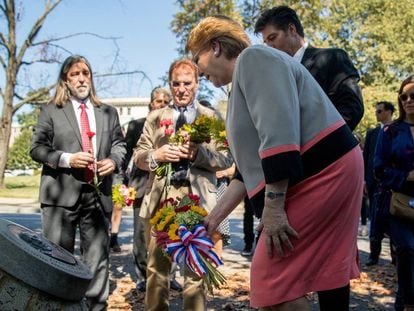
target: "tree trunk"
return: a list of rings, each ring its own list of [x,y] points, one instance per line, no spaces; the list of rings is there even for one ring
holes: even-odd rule
[[[8,113],[6,112],[0,120],[0,189],[3,189],[5,187],[4,180],[4,175],[7,159],[8,148],[11,134],[11,128],[12,112]],[[5,105],[4,109],[7,110],[7,105]]]

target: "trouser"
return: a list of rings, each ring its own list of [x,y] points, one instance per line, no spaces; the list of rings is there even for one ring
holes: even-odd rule
[[[255,236],[254,231],[254,217],[253,208],[247,195],[244,199],[244,208],[245,208],[243,220],[243,224],[244,240],[246,248],[252,248],[254,241]]]
[[[403,306],[414,306],[414,225],[404,220],[391,216],[390,222],[391,234],[396,247],[397,268],[398,286],[398,290],[396,295],[395,310],[403,310]]]
[[[147,260],[147,248],[145,240],[144,225],[144,219],[139,216],[141,206],[143,198],[138,198],[134,200],[133,209],[134,224],[133,239],[133,254],[134,258],[135,270],[137,276],[138,282],[146,280]]]
[[[330,290],[322,291],[317,292],[318,296],[320,311],[333,311],[331,310],[340,311],[349,311],[349,306],[350,286],[348,283],[346,286],[339,288]]]
[[[391,193],[390,191],[381,189],[379,186],[375,191],[370,197],[370,217],[371,221],[370,232],[370,260],[378,261],[381,251],[381,246],[383,238],[385,233],[389,232],[389,219],[390,221],[389,209]],[[390,249],[393,250],[393,247]],[[392,254],[393,257],[393,251]]]
[[[94,190],[91,192],[81,193],[79,200],[72,208],[50,206],[42,204],[42,228],[44,236],[51,241],[61,246],[73,254],[75,246],[76,229],[79,225],[80,241],[82,259],[87,265],[94,276],[85,294],[91,310],[105,310],[107,305],[107,300],[109,293],[109,215],[104,212]]]
[[[145,219],[145,237],[147,241],[148,256],[147,267],[147,284],[145,300],[145,310],[150,311],[168,311],[169,307],[169,285],[170,279],[171,261],[167,255],[156,245],[156,238],[151,233],[151,227],[149,223],[149,219]],[[203,279],[193,272],[185,265],[184,272],[183,310],[188,311],[202,311],[206,309],[206,297],[204,289]],[[182,197],[190,192],[189,187],[181,187],[177,188],[173,186],[170,189],[168,196],[173,198],[178,197]]]

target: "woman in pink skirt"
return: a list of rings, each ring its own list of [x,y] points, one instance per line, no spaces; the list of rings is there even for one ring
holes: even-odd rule
[[[251,271],[251,305],[262,310],[311,310],[305,296],[307,292],[318,291],[322,311],[329,309],[325,305],[335,306],[335,310],[348,310],[349,300],[349,280],[359,276],[357,249],[357,232],[363,183],[363,161],[357,142],[342,118],[318,84],[303,66],[285,53],[262,45],[250,46],[249,38],[238,23],[225,16],[206,17],[190,33],[187,46],[199,68],[201,74],[219,88],[232,82],[227,112],[226,125],[229,144],[238,172],[218,205],[206,219],[205,223],[210,233],[234,209],[247,193],[255,210],[256,215],[260,217],[262,233],[253,257]]]

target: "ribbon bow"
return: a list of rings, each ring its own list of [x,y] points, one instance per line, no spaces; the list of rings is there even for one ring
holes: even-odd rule
[[[217,254],[211,249],[213,245],[212,241],[207,237],[207,233],[204,225],[200,224],[195,226],[191,233],[185,225],[180,225],[178,229],[180,240],[172,241],[167,243],[166,248],[167,253],[170,254],[173,261],[179,263],[185,261],[187,265],[190,269],[201,277],[207,273],[207,268],[201,256],[210,261],[217,267],[223,264]]]

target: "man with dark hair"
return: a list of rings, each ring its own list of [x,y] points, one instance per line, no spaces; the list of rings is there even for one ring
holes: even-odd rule
[[[85,57],[74,55],[66,59],[61,68],[54,96],[49,104],[42,105],[38,121],[33,134],[30,152],[32,158],[43,165],[40,189],[40,201],[42,213],[42,230],[46,238],[73,253],[77,228],[79,228],[82,259],[86,262],[94,277],[85,294],[90,310],[106,310],[109,287],[109,222],[112,209],[112,185],[113,173],[120,170],[126,153],[124,140],[116,109],[100,102],[95,93],[91,66]]]
[[[285,52],[299,61],[306,67],[328,96],[336,108],[345,120],[351,130],[354,130],[363,116],[364,109],[362,95],[358,85],[359,75],[348,55],[344,50],[335,48],[316,48],[312,47],[305,41],[303,28],[299,19],[295,11],[287,6],[278,6],[266,10],[260,15],[255,25],[255,34],[261,33],[264,41],[267,45]]]
[[[370,211],[370,254],[366,266],[377,265],[381,251],[381,246],[384,234],[387,230],[388,223],[387,215],[382,212],[382,207],[387,205],[390,199],[391,194],[389,190],[383,190],[375,178],[374,175],[373,163],[376,145],[378,136],[382,127],[392,121],[392,116],[395,109],[392,103],[384,101],[376,103],[376,110],[375,112],[377,120],[380,124],[373,129],[367,131],[363,153],[364,157],[365,173],[365,183],[364,192],[368,195]],[[393,251],[392,243],[391,245],[391,250]]]

